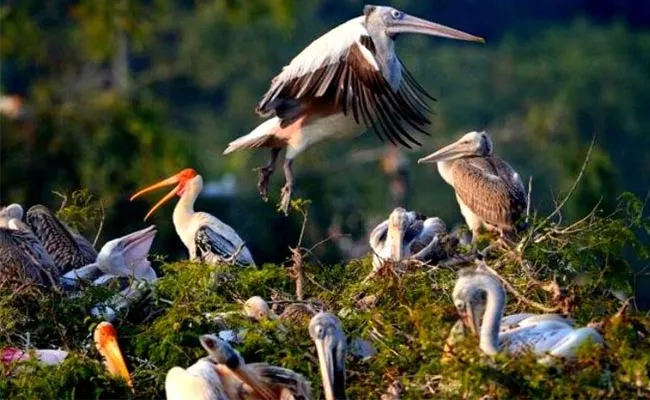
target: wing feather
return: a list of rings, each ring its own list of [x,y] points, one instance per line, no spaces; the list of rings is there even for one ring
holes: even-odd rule
[[[221,234],[213,229],[208,225],[203,225],[195,232],[195,240],[197,252],[197,256],[199,260],[212,264],[222,263],[230,261],[235,265],[240,266],[255,265],[249,250],[244,246],[237,256],[234,260],[230,260],[239,248],[239,245],[235,245],[227,236]]]

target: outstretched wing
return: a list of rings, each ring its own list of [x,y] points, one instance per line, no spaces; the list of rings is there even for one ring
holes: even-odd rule
[[[365,17],[358,17],[338,26],[313,42],[291,61],[273,80],[269,89],[260,102],[257,108],[258,113],[263,116],[277,115],[281,120],[282,127],[288,126],[316,107],[333,106],[347,115],[351,113],[357,123],[364,123],[368,128],[372,128],[381,140],[388,139],[394,144],[400,144],[410,148],[412,144],[421,145],[410,134],[415,130],[428,134],[424,129],[430,122],[426,115],[430,110],[425,98],[433,99],[414,79],[398,59],[391,66],[398,71],[399,82],[389,82],[376,57],[376,48],[363,23]]]
[[[213,264],[228,262],[238,266],[255,265],[249,250],[243,244],[237,245],[230,240],[226,235],[221,234],[207,225],[203,225],[196,231],[195,240],[197,256],[201,261]]]

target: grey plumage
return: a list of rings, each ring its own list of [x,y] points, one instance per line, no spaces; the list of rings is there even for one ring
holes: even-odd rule
[[[72,231],[47,208],[42,205],[37,205],[32,207],[27,211],[26,218],[27,223],[41,242],[43,246],[58,267],[60,273],[65,273],[73,269],[79,268],[95,262],[97,257],[97,253],[90,242],[77,233]]]
[[[43,247],[38,239],[31,231],[28,227],[18,220],[11,220],[12,223],[16,225],[17,229],[5,228],[0,228],[0,280],[9,280],[22,283],[31,282],[48,286],[56,285],[58,278],[58,271],[54,262]]]

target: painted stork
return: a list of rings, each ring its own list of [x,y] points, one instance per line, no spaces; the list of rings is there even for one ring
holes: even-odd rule
[[[419,159],[417,163],[437,163],[438,170],[443,179],[453,187],[463,216],[472,231],[472,241],[476,240],[482,227],[497,231],[507,238],[512,238],[518,229],[522,228],[521,220],[527,208],[527,196],[520,176],[508,163],[493,155],[493,144],[487,133],[474,131],[466,134],[457,141],[423,158]]]
[[[386,260],[397,262],[409,259],[428,261],[439,247],[441,235],[446,233],[445,223],[438,217],[427,218],[423,215],[412,211],[408,212],[402,208],[398,207],[391,212],[389,219],[381,223],[371,231],[369,242],[373,252],[373,270],[378,270]]]
[[[505,291],[499,280],[486,269],[480,266],[475,269],[461,270],[452,295],[454,303],[464,324],[479,337],[480,349],[488,355],[494,355],[500,352],[516,356],[529,351],[539,357],[539,362],[547,365],[552,364],[559,358],[574,358],[577,350],[584,342],[591,341],[601,344],[604,342],[603,337],[594,329],[589,327],[575,328],[570,320],[565,320],[556,314],[542,315],[533,315],[519,314],[509,319],[503,316],[506,299]],[[483,291],[486,295],[486,304],[482,318],[476,307],[476,291]]]
[[[318,356],[319,364],[326,400],[339,400],[346,399],[345,388],[345,365],[346,343],[345,335],[342,330],[340,320],[332,314],[324,312],[320,312],[311,319],[309,326],[309,334],[315,344]]]
[[[180,198],[173,212],[173,222],[178,235],[188,250],[190,260],[204,262],[211,264],[226,263],[242,266],[250,265],[255,266],[251,253],[235,230],[207,212],[194,212],[194,204],[203,187],[203,178],[193,169],[187,168],[172,176],[139,191],[131,197],[131,201],[143,194],[165,186],[176,185],[174,189],[152,207],[145,217],[145,220],[164,203],[177,194]]]
[[[79,268],[95,262],[97,257],[97,253],[90,242],[78,233],[72,231],[64,222],[59,219],[46,207],[42,205],[35,205],[28,210],[25,218],[27,223],[54,261],[61,273],[65,273],[73,269]]]
[[[21,205],[17,203],[14,203],[0,209],[0,227],[8,227],[9,220],[14,219],[21,221],[23,217],[24,213],[23,209]]]
[[[133,381],[131,376],[128,370],[117,340],[117,331],[111,323],[103,321],[96,326],[93,336],[95,344],[97,349],[104,359],[106,368],[111,375],[123,378],[132,391],[134,390]]]
[[[348,136],[362,133],[368,128],[372,128],[380,138],[408,147],[421,144],[410,134],[415,130],[426,133],[425,128],[430,122],[426,114],[430,111],[426,98],[433,99],[415,80],[394,52],[395,39],[401,34],[408,33],[422,34],[469,41],[484,42],[482,38],[412,16],[390,7],[366,5],[363,16],[354,18],[333,29],[310,44],[273,78],[270,88],[257,106],[257,112],[263,117],[271,117],[248,134],[231,142],[223,153],[228,154],[238,149],[266,147],[271,149],[271,158],[268,164],[259,170],[258,188],[263,199],[267,199],[269,180],[281,149],[287,147],[284,164],[285,184],[282,190],[281,209],[287,214],[293,185],[292,161],[297,155],[310,146],[326,138]]]
[[[252,399],[267,400],[290,399],[301,400],[311,399],[311,384],[302,375],[288,369],[261,363],[246,364],[241,355],[227,343],[214,335],[201,335],[200,340],[202,345],[208,353],[208,358],[216,364],[216,369],[228,399],[232,400],[241,399]]]

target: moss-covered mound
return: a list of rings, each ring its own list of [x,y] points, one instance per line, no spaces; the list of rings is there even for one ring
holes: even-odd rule
[[[404,399],[441,398],[579,398],[609,398],[626,399],[650,397],[650,319],[632,306],[621,312],[622,296],[630,295],[634,276],[629,260],[647,260],[650,250],[643,242],[650,231],[650,221],[644,219],[641,201],[624,197],[616,214],[601,216],[597,210],[576,223],[565,226],[539,217],[515,247],[493,243],[485,253],[486,263],[508,282],[508,312],[565,312],[580,325],[591,323],[601,329],[607,342],[604,348],[586,345],[577,361],[556,369],[537,364],[532,356],[487,358],[478,349],[477,340],[469,336],[450,347],[445,343],[457,316],[450,297],[459,268],[474,265],[469,256],[439,266],[415,265],[389,269],[371,279],[364,280],[371,270],[369,258],[342,265],[325,266],[305,256],[303,288],[306,300],[339,316],[349,339],[358,337],[371,341],[378,353],[365,361],[347,355],[347,394],[352,399],[380,398],[392,385]],[[287,266],[265,265],[260,270],[217,267],[191,263],[160,264],[161,277],[151,295],[116,321],[121,346],[134,379],[136,398],[163,398],[165,373],[175,365],[186,367],[204,355],[197,336],[223,329],[223,322],[216,319],[214,314],[242,310],[242,301],[255,295],[271,300],[278,313],[295,298],[295,275]],[[88,316],[90,307],[114,293],[107,288],[87,288],[81,297],[71,299],[64,294],[31,286],[0,292],[0,346],[44,348],[61,347],[72,353],[60,367],[44,367],[31,363],[0,367],[0,398],[128,398],[133,396],[125,383],[107,376],[90,336],[97,322]],[[306,321],[271,320],[254,323],[234,312],[222,318],[229,327],[245,327],[248,332],[236,347],[248,362],[264,361],[298,371],[312,380],[316,399],[322,395],[314,347],[309,338]]]

